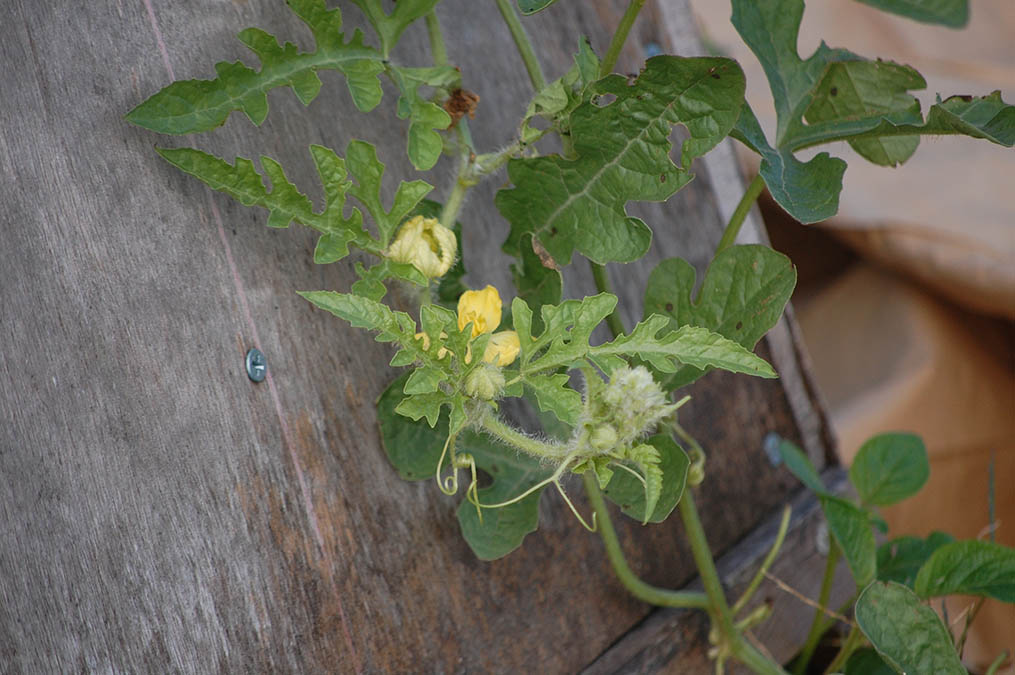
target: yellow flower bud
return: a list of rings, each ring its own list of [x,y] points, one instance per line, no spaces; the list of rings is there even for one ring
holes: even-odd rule
[[[516,358],[520,350],[520,341],[518,335],[515,331],[501,331],[491,336],[484,353],[483,360],[496,366],[503,367],[511,364]]]
[[[472,289],[461,294],[458,304],[458,329],[463,331],[467,324],[472,323],[472,338],[481,334],[493,331],[500,324],[502,311],[502,301],[496,288],[488,284],[484,289],[476,291]]]
[[[452,267],[457,254],[457,240],[453,231],[439,223],[438,219],[415,216],[402,225],[395,239],[388,248],[387,257],[395,262],[410,263],[428,278],[442,277]]]

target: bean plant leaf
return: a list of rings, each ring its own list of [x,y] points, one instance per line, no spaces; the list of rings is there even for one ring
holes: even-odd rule
[[[219,62],[215,67],[217,78],[210,80],[180,80],[172,83],[130,111],[126,117],[128,121],[153,131],[169,134],[185,134],[207,131],[222,125],[233,111],[242,110],[254,124],[261,125],[268,113],[267,92],[275,87],[290,86],[303,104],[307,105],[315,99],[322,85],[317,70],[337,70],[344,74],[355,105],[363,112],[371,111],[382,99],[382,91],[378,76],[384,69],[382,53],[364,44],[362,33],[357,29],[347,43],[341,30],[342,18],[339,8],[328,10],[324,0],[286,0],[289,7],[311,30],[317,47],[313,51],[302,52],[292,43],[279,44],[275,37],[257,28],[248,28],[237,36],[261,60],[261,70],[255,70],[239,62]]]
[[[704,327],[752,350],[763,335],[776,324],[796,284],[796,270],[788,258],[764,245],[731,246],[719,253],[710,264],[706,272],[696,299],[692,300],[692,294],[696,286],[696,272],[692,265],[679,258],[664,259],[653,270],[647,282],[644,301],[645,315],[658,314],[669,317],[673,329],[688,325]],[[671,390],[694,381],[707,371],[693,366],[683,366],[674,373],[660,380],[665,388]]]
[[[439,0],[402,0],[394,4],[391,14],[384,13],[380,0],[352,0],[359,7],[374,28],[381,42],[383,55],[386,59],[403,31],[413,22],[432,10]]]
[[[408,155],[415,168],[420,171],[429,170],[435,165],[443,149],[443,140],[438,131],[449,128],[452,120],[450,114],[439,105],[419,94],[420,87],[447,88],[460,83],[460,72],[451,66],[437,66],[426,68],[410,68],[391,66],[388,72],[401,93],[398,103],[397,114],[402,119],[408,118],[410,122],[408,133]]]
[[[857,0],[865,4],[901,16],[925,23],[942,25],[952,28],[960,28],[966,25],[969,19],[969,0]]]
[[[778,443],[777,450],[787,469],[807,487],[820,496],[830,496],[819,475],[807,455],[795,444],[781,437]]]
[[[662,474],[660,491],[650,515],[647,520],[654,523],[662,522],[670,515],[682,496],[686,482],[686,477],[690,462],[688,457],[669,435],[661,434],[648,438],[646,442],[658,451],[659,459],[658,466]],[[646,502],[646,490],[644,485],[627,471],[621,469],[614,471],[604,491],[605,496],[619,506],[624,514],[640,522],[645,522]]]
[[[558,0],[517,0],[518,7],[523,15],[530,15],[540,11],[555,3]]]
[[[899,537],[879,545],[877,553],[877,578],[882,581],[894,581],[912,588],[918,572],[930,556],[941,546],[955,541],[954,537],[946,533],[935,531],[925,539],[911,536]]]
[[[845,500],[831,496],[821,496],[821,503],[830,531],[841,548],[858,587],[862,587],[874,579],[876,574],[876,544],[868,513]]]
[[[937,548],[920,569],[914,584],[914,591],[922,598],[953,594],[961,594],[991,597],[1007,603],[1015,603],[1015,549],[985,541],[969,540],[949,543]]]
[[[900,673],[932,673],[944,675],[966,675],[965,671],[953,646],[952,637],[945,625],[932,609],[921,603],[920,598],[905,586],[897,583],[876,581],[868,586],[857,599],[855,610],[856,620],[861,630],[884,660]]]
[[[497,193],[496,206],[513,226],[506,247],[511,252],[518,252],[523,235],[530,233],[557,263],[568,264],[575,250],[596,262],[633,261],[645,253],[651,240],[651,231],[641,220],[626,215],[625,204],[632,200],[664,201],[691,180],[690,161],[711,149],[727,135],[739,116],[745,84],[742,70],[733,60],[718,58],[684,58],[663,55],[651,58],[633,83],[618,75],[609,76],[589,86],[599,102],[582,103],[570,116],[570,128],[576,159],[567,159],[558,155],[510,160],[507,171],[514,187]],[[691,134],[681,148],[681,167],[670,160],[670,130],[674,124],[683,124]]]
[[[349,244],[354,244],[367,251],[377,253],[381,249],[362,227],[362,213],[354,208],[348,218],[343,213],[346,195],[350,186],[347,176],[345,161],[328,148],[312,144],[310,150],[324,186],[326,205],[320,213],[314,211],[310,199],[296,188],[286,177],[281,165],[270,157],[262,156],[261,161],[265,176],[271,181],[272,188],[269,192],[251,160],[240,157],[232,164],[212,155],[190,148],[156,148],[157,152],[174,166],[206,183],[209,187],[227,194],[248,206],[260,206],[269,210],[268,226],[283,228],[296,221],[323,233],[315,254],[315,261],[323,263],[335,261],[349,255]]]
[[[878,435],[866,441],[859,450],[849,470],[850,478],[863,504],[885,506],[894,504],[917,493],[929,479],[930,469],[925,446],[919,436],[906,433],[888,433]]]
[[[483,509],[481,521],[474,505],[463,499],[458,509],[457,514],[462,534],[477,557],[483,560],[493,560],[504,556],[520,546],[525,536],[538,528],[538,504],[543,487],[516,503],[497,509]],[[493,504],[510,500],[548,477],[553,471],[534,458],[520,453],[477,433],[466,431],[459,436],[458,453],[471,453],[478,467],[493,479],[491,484],[478,490],[480,504]]]
[[[895,675],[897,671],[886,663],[874,648],[865,648],[857,649],[849,658],[845,666],[844,675]]]

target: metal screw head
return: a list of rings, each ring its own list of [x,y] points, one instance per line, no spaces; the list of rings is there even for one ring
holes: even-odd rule
[[[245,365],[248,376],[253,382],[260,382],[264,380],[266,376],[267,368],[265,356],[256,348],[252,348],[246,353]]]

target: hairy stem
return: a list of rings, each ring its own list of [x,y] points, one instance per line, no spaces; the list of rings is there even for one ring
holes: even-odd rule
[[[494,412],[490,411],[482,415],[479,421],[480,427],[506,444],[536,457],[552,459],[562,459],[566,457],[567,451],[563,446],[549,444],[530,437],[504,423]]]
[[[732,246],[751,207],[757,199],[765,186],[764,180],[759,173],[750,183],[726,226],[716,250],[716,256],[728,247]]]
[[[449,65],[446,47],[438,18],[435,11],[431,11],[426,14],[425,19],[429,40],[432,58],[435,66],[445,66]]]
[[[527,71],[535,91],[539,91],[546,87],[546,81],[532,44],[523,26],[511,0],[495,0],[498,8],[508,28]]]
[[[645,3],[645,0],[631,0],[615,31],[601,64],[600,71],[600,77],[604,77],[611,73],[617,61],[636,18]]]
[[[587,496],[596,516],[599,530],[609,560],[618,579],[631,594],[642,601],[658,606],[681,608],[694,608],[705,609],[709,607],[708,597],[704,593],[687,591],[676,591],[655,587],[638,578],[628,564],[622,550],[606,504],[593,471],[586,471],[583,475],[583,481]]]
[[[842,553],[833,538],[830,544],[818,599],[820,609],[816,609],[806,640],[802,649],[794,664],[793,675],[802,675],[805,671],[821,637],[829,627],[829,623],[826,621],[824,611],[827,607],[836,568]]]
[[[601,293],[612,293],[611,283],[610,283],[605,265],[590,261],[593,277],[597,290]],[[608,315],[606,319],[608,327],[615,338],[625,334],[625,330],[618,311],[616,308]]]
[[[469,179],[470,169],[470,158],[471,154],[468,146],[465,142],[464,134],[459,127],[458,132],[458,141],[460,146],[459,155],[459,168],[455,178],[453,186],[446,199],[440,217],[440,223],[449,229],[453,228],[464,202],[466,192],[475,183]]]

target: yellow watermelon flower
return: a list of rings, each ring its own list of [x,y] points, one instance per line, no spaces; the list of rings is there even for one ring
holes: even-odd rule
[[[402,225],[395,239],[388,248],[387,257],[396,262],[411,264],[428,278],[437,278],[446,274],[453,264],[457,255],[457,240],[453,231],[439,223],[438,219],[415,216]]]
[[[502,313],[502,301],[496,288],[488,284],[484,289],[465,291],[459,298],[457,314],[459,330],[464,330],[467,324],[472,323],[472,337],[474,338],[481,334],[491,332],[500,324]]]
[[[491,336],[484,353],[483,360],[496,366],[503,367],[512,363],[517,357],[520,350],[520,341],[518,335],[515,331],[501,331]]]

